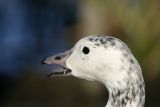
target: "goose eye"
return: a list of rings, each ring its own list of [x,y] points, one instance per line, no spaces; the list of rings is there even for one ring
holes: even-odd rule
[[[91,50],[87,47],[83,47],[82,51],[84,54],[88,54],[90,51]]]

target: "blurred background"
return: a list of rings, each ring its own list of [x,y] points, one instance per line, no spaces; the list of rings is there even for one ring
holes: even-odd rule
[[[0,0],[0,107],[104,107],[107,102],[108,97],[108,93],[104,86],[96,82],[90,82],[72,77],[61,77],[50,79],[46,77],[48,71],[47,69],[52,67],[41,65],[41,60],[51,55],[61,52],[70,48],[81,38],[90,34],[102,34],[111,35],[116,37],[127,43],[142,67],[146,86],[146,107],[160,107],[160,11],[160,0],[83,0],[10,0]]]

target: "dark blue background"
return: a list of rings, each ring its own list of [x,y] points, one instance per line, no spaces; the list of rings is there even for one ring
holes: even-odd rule
[[[23,73],[24,69],[25,69],[31,66],[38,65],[39,63],[40,58],[44,57],[51,54],[55,54],[57,52],[61,50],[63,50],[69,47],[67,43],[65,38],[69,36],[66,29],[67,27],[72,25],[76,23],[76,15],[77,11],[76,2],[73,0],[18,0],[3,0],[5,1],[0,1],[0,74],[12,76],[18,75],[22,73]]]

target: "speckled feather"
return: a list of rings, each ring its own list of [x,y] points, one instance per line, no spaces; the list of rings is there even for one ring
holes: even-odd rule
[[[145,99],[145,95],[144,82],[141,69],[137,61],[133,56],[130,50],[125,43],[118,39],[110,36],[89,36],[88,39],[90,41],[95,45],[99,47],[103,46],[106,50],[109,48],[111,48],[115,50],[119,50],[120,51],[122,55],[121,64],[122,65],[120,69],[119,68],[119,72],[126,72],[127,74],[127,76],[122,80],[124,81],[117,81],[117,85],[118,83],[120,86],[119,88],[115,88],[108,86],[107,87],[110,91],[110,97],[107,105],[105,106],[108,107],[143,107],[144,105]],[[126,84],[124,87],[123,84]]]
[[[79,40],[76,44],[71,50],[64,53],[62,55],[60,54],[57,55],[47,59],[45,63],[49,63],[59,64],[63,66],[64,66],[65,70],[69,69],[71,75],[80,78],[93,81],[97,81],[105,85],[109,92],[109,99],[107,104],[106,107],[144,107],[145,97],[145,84],[143,78],[141,69],[138,62],[133,55],[130,50],[125,43],[118,39],[114,37],[102,35],[92,35],[83,38]],[[88,50],[83,50],[86,49]],[[69,53],[70,55],[67,54]]]

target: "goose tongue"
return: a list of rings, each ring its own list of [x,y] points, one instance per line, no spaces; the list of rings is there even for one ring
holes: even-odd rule
[[[66,61],[71,54],[72,53],[72,49],[70,50],[69,50],[65,52],[52,56],[49,57],[43,60],[42,59],[42,64],[54,64],[59,65],[62,67],[53,70],[53,72],[51,72],[48,76],[48,77],[61,76],[66,76],[71,75],[71,70],[70,69],[66,67]]]
[[[71,70],[67,68],[58,68],[54,70],[54,71],[47,75],[47,77],[51,77],[60,76],[70,76],[71,74]]]

